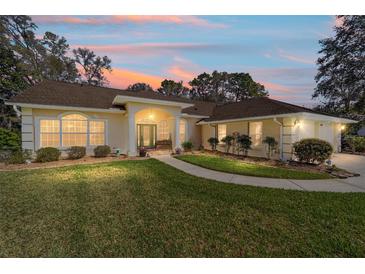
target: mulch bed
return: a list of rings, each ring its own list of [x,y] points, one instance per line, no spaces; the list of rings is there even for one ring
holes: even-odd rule
[[[291,160],[292,161],[285,162],[273,159],[268,159],[257,157],[238,155],[236,155],[219,151],[209,151],[207,150],[203,152],[190,152],[193,154],[208,154],[220,156],[227,158],[241,160],[248,163],[253,163],[267,166],[276,167],[287,168],[304,171],[313,172],[317,172],[328,173],[335,177],[343,179],[350,177],[355,177],[360,176],[359,174],[350,172],[346,170],[335,167],[328,166],[323,164],[319,165],[317,164],[303,163]]]

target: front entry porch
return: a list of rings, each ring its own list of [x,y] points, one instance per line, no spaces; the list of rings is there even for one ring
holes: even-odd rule
[[[157,150],[170,151],[176,148],[180,148],[181,143],[186,140],[187,122],[181,118],[181,110],[177,108],[149,105],[128,105],[129,141],[129,148],[128,153],[131,157],[137,155],[140,148],[144,148],[152,152]]]

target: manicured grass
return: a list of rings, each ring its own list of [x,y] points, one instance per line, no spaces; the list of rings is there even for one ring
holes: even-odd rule
[[[123,161],[104,164],[84,165],[60,168],[11,172],[2,172],[0,178],[0,257],[244,257],[308,257],[365,257],[365,193],[317,193],[252,187],[221,183],[194,177],[152,159],[145,161]]]
[[[243,162],[244,161],[213,155],[183,155],[179,156],[176,156],[176,158],[186,162],[206,168],[223,172],[243,175],[252,176],[273,178],[294,179],[328,179],[333,177],[325,173],[313,172],[304,171],[278,167],[274,167],[251,163]]]

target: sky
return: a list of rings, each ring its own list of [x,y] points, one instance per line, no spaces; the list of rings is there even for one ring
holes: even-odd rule
[[[33,20],[38,26],[37,35],[43,35],[47,30],[66,38],[71,48],[86,47],[91,49],[98,55],[102,56],[106,55],[112,59],[112,73],[107,73],[110,87],[125,88],[130,84],[137,82],[145,82],[157,89],[163,79],[183,80],[185,85],[197,75],[204,72],[221,71],[250,73],[254,80],[263,84],[269,92],[271,98],[306,106],[313,106],[316,102],[311,99],[315,84],[316,62],[320,48],[319,40],[333,35],[333,28],[336,23],[334,16],[32,16]]]

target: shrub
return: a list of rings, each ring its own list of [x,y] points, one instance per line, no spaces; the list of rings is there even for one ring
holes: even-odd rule
[[[141,147],[139,150],[139,156],[142,157],[146,157],[147,153],[147,150],[145,148]]]
[[[277,147],[278,143],[275,139],[274,137],[267,136],[263,141],[263,143],[267,145],[267,153],[268,159],[270,159]]]
[[[214,137],[211,137],[207,140],[210,145],[212,150],[216,150],[216,147],[219,142],[219,141],[218,139]]]
[[[26,163],[27,160],[31,160],[32,152],[32,151],[27,149],[25,150],[21,150],[13,151],[10,155],[8,159],[6,159],[5,163],[8,164],[22,164]]]
[[[225,143],[226,148],[226,152],[228,153],[232,145],[235,138],[233,136],[229,135],[226,136],[220,140],[224,143]]]
[[[78,159],[83,158],[86,154],[86,147],[78,146],[72,146],[67,150],[68,158],[69,159]]]
[[[333,152],[333,149],[330,143],[320,139],[310,138],[308,139],[304,139],[300,141],[293,144],[294,152],[295,156],[302,162],[311,163],[322,163],[326,160],[330,158]]]
[[[16,151],[21,150],[21,141],[20,134],[3,128],[0,128],[0,150],[7,150]]]
[[[353,152],[365,152],[365,137],[359,136],[347,136],[345,139],[346,142],[350,147]]]
[[[193,147],[193,143],[190,141],[186,141],[181,144],[185,152],[186,151],[191,151]]]
[[[94,152],[94,156],[99,158],[100,157],[107,157],[111,152],[111,150],[109,146],[105,145],[101,145],[96,147],[95,146]]]
[[[250,149],[251,149],[252,141],[251,142],[251,137],[243,134],[244,135],[238,135],[236,138],[236,143],[238,147],[237,149],[238,155],[240,151],[243,151],[244,155],[247,156],[249,148]]]
[[[41,162],[41,163],[54,161],[58,161],[61,154],[61,153],[57,148],[49,147],[43,147],[45,148],[40,148],[40,149],[36,151],[36,162]]]

